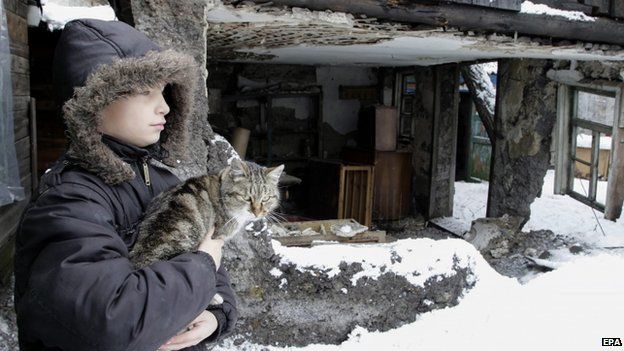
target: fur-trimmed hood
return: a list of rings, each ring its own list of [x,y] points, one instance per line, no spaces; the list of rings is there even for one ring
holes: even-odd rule
[[[169,154],[161,162],[173,167],[187,156],[188,142],[188,126],[192,109],[198,71],[197,63],[190,56],[170,50],[162,50],[145,35],[123,22],[81,19],[67,23],[57,46],[54,61],[54,79],[70,142],[67,155],[75,163],[99,176],[107,183],[113,185],[133,179],[136,175],[131,166],[102,142],[102,134],[98,132],[101,121],[100,112],[116,98],[138,92],[162,82],[169,84],[165,96],[171,112],[166,116],[168,126],[161,134],[160,145]]]

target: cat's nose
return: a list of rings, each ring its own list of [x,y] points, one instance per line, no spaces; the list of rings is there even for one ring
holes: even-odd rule
[[[262,211],[260,208],[253,208],[253,211],[252,209],[253,214],[257,217],[261,217]]]

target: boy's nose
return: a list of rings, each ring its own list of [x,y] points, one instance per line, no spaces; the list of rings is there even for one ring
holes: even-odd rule
[[[170,112],[170,108],[167,103],[164,97],[161,97],[161,100],[158,106],[157,111],[159,113],[163,113],[161,114],[166,115]]]

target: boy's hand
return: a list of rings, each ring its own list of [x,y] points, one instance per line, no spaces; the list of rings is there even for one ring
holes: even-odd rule
[[[208,311],[203,311],[195,320],[190,323],[186,330],[170,339],[166,344],[163,345],[158,349],[163,351],[178,350],[195,345],[199,343],[210,336],[218,327],[218,322],[214,314]]]
[[[221,239],[211,239],[215,229],[213,226],[208,232],[205,237],[203,241],[199,244],[198,250],[203,251],[209,254],[213,259],[215,263],[217,271],[220,265],[222,254],[222,247],[225,242]]]

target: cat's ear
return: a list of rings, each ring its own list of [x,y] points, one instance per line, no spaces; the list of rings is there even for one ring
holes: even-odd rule
[[[230,167],[230,174],[233,180],[235,181],[240,180],[245,177],[249,174],[249,169],[245,162],[237,158],[236,158],[232,160]]]
[[[266,177],[267,175],[268,180],[277,185],[279,181],[279,179],[284,169],[284,165],[282,165],[275,167],[271,168],[267,168],[265,171]]]

